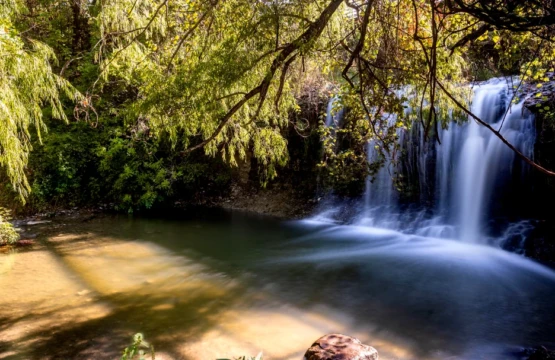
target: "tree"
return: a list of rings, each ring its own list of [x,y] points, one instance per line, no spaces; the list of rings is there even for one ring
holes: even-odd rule
[[[54,74],[50,63],[55,59],[54,51],[42,43],[28,38],[19,32],[13,25],[12,19],[26,9],[17,1],[4,2],[0,8],[0,165],[6,172],[14,188],[20,195],[22,199],[27,195],[29,188],[25,170],[31,148],[31,135],[30,128],[34,127],[39,138],[46,129],[43,122],[43,112],[48,111],[56,118],[66,120],[66,116],[60,98],[62,92],[71,99],[78,99],[78,94],[66,80]]]
[[[21,114],[16,125],[3,133],[18,133],[18,140],[2,158],[11,178],[22,194],[27,187],[23,170],[29,149],[29,123],[43,130],[41,106],[51,107],[53,116],[64,118],[58,92],[76,96],[67,83],[52,72],[54,56],[51,49],[31,38],[39,39],[51,45],[65,62],[57,69],[71,80],[84,94],[77,103],[74,114],[96,126],[115,116],[124,119],[128,127],[147,126],[149,135],[170,139],[176,151],[185,154],[201,149],[209,156],[221,156],[229,165],[236,165],[251,153],[263,169],[263,181],[272,178],[288,158],[286,143],[281,131],[289,122],[290,112],[298,110],[297,100],[306,80],[315,74],[327,79],[344,105],[349,107],[349,125],[342,130],[351,147],[337,159],[334,152],[327,152],[328,160],[349,163],[349,159],[361,163],[364,144],[373,140],[384,158],[395,160],[398,148],[396,129],[420,126],[427,138],[438,142],[438,128],[447,126],[452,114],[459,120],[467,118],[470,95],[460,84],[473,79],[473,59],[466,49],[487,42],[500,57],[496,69],[508,74],[522,72],[535,81],[544,81],[553,63],[552,6],[548,1],[384,0],[208,0],[165,0],[45,1],[27,0],[30,16],[25,17],[22,5],[5,7],[3,20],[9,30],[2,38],[5,55],[1,61],[3,74],[14,71],[9,64],[21,64],[16,57],[26,56],[38,63],[27,69],[23,64],[9,89],[20,105],[9,114]],[[527,47],[535,49],[530,56],[519,50]],[[34,15],[55,12],[63,17]],[[25,89],[30,80],[39,86]],[[373,164],[366,169],[371,172],[378,167]],[[18,29],[12,25],[18,15]],[[415,111],[405,112],[407,104]]]
[[[183,131],[189,140],[186,153],[202,147],[208,155],[219,153],[232,164],[243,158],[251,146],[256,159],[267,167],[269,178],[275,174],[275,165],[283,164],[287,157],[284,142],[279,129],[287,123],[289,109],[295,106],[295,85],[307,62],[325,63],[330,74],[340,71],[346,80],[342,98],[352,106],[359,109],[361,127],[369,121],[361,140],[366,141],[377,136],[386,152],[395,142],[395,133],[380,114],[387,111],[401,115],[403,99],[395,96],[395,90],[404,85],[412,85],[414,93],[433,88],[431,103],[447,104],[449,99],[436,92],[426,69],[427,48],[419,49],[414,37],[424,46],[431,28],[420,24],[427,14],[409,1],[390,2],[386,1],[353,2],[308,0],[292,2],[268,1],[253,2],[236,0],[223,2],[170,1],[150,2],[104,2],[96,11],[99,15],[96,19],[100,35],[98,56],[101,61],[102,81],[109,82],[111,77],[122,79],[137,88],[138,98],[126,109],[130,119],[145,118],[158,134],[166,132],[175,138],[177,131]],[[437,62],[434,74],[454,81],[461,78],[461,57],[448,55],[448,50],[434,50],[432,61]],[[420,122],[429,129],[439,124],[435,107],[430,107],[428,112],[434,116]],[[427,2],[419,1],[418,7],[424,6]],[[426,102],[423,95],[418,101]]]

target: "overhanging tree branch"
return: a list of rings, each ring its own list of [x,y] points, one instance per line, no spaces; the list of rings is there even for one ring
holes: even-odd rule
[[[211,1],[210,8],[205,11],[194,25],[183,35],[171,56],[168,62],[167,68],[168,72],[174,59],[177,54],[183,45],[184,43],[197,28],[204,20],[209,13],[217,6],[219,0]]]
[[[473,41],[477,39],[488,31],[493,29],[491,25],[489,24],[483,24],[477,29],[466,35],[460,39],[453,45],[450,47],[451,53],[452,54],[456,48],[461,47],[467,44],[468,42]]]
[[[240,110],[244,104],[256,96],[259,96],[258,114],[266,99],[269,88],[277,70],[282,68],[282,74],[286,72],[290,64],[286,61],[292,56],[296,56],[296,52],[304,50],[312,44],[321,34],[332,16],[344,0],[332,0],[319,16],[317,20],[310,24],[306,31],[293,41],[285,46],[273,61],[271,66],[267,74],[257,87],[252,89],[223,116],[214,132],[200,143],[185,150],[186,153],[190,152],[203,147],[215,139],[220,133],[236,112]]]
[[[516,32],[532,31],[555,25],[555,9],[551,0],[532,1],[530,0],[508,0],[502,1],[480,0],[443,0],[450,12],[455,13],[466,13],[478,19],[499,29],[504,29]]]
[[[449,98],[464,112],[470,117],[489,130],[495,135],[524,161],[531,166],[539,171],[543,173],[551,176],[555,176],[555,172],[549,170],[543,167],[535,162],[525,155],[506,139],[505,139],[503,135],[486,122],[473,113],[462,104],[436,79],[437,84],[446,95]]]
[[[348,72],[352,66],[354,61],[359,55],[363,48],[366,37],[368,27],[369,19],[373,3],[371,0],[366,7],[361,25],[360,36],[359,40],[353,51],[350,54],[349,60],[343,70],[342,75],[345,80],[349,83],[352,88],[356,88],[354,85],[348,76]]]
[[[127,44],[120,48],[113,54],[111,59],[101,68],[96,81],[92,85],[90,91],[92,93],[103,73],[107,70],[109,66],[117,57],[121,53],[142,36],[152,24],[157,17],[163,7],[167,5],[169,0],[163,0],[156,9],[151,17],[145,26],[141,28],[140,32],[133,37]],[[103,42],[103,39],[99,40]],[[133,7],[136,5],[134,3]]]

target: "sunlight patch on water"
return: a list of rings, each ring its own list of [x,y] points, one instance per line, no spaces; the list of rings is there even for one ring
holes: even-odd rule
[[[0,358],[18,355],[15,358],[34,358],[28,352],[51,335],[51,331],[68,326],[72,326],[106,316],[110,313],[111,309],[106,303],[95,301],[92,296],[92,292],[73,274],[51,252],[36,244],[35,250],[8,255],[0,255],[0,263],[10,263],[9,271],[0,272],[0,343],[10,344],[0,349]]]
[[[220,274],[209,274],[208,268],[183,256],[177,256],[162,247],[152,243],[124,241],[111,238],[104,238],[90,234],[85,237],[81,236],[76,243],[76,237],[67,236],[51,238],[50,241],[57,244],[57,248],[63,255],[64,261],[97,292],[104,295],[112,295],[122,293],[129,293],[138,296],[149,295],[161,298],[165,296],[172,301],[178,301],[193,292],[200,291],[204,294],[214,298],[225,295],[226,290],[234,286],[231,280],[226,278]]]

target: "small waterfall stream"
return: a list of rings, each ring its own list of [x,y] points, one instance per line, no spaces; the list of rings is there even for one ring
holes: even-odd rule
[[[467,242],[480,243],[488,242],[487,221],[493,209],[504,207],[503,200],[515,196],[515,191],[525,182],[529,169],[505,144],[490,131],[473,120],[461,124],[451,123],[448,129],[439,129],[441,143],[426,141],[420,129],[398,132],[402,148],[407,155],[398,165],[387,164],[373,177],[368,177],[362,207],[352,222],[360,225],[391,229],[424,236],[456,239]],[[471,111],[500,131],[502,135],[528,157],[533,158],[535,139],[534,117],[523,107],[523,100],[514,105],[512,83],[505,79],[497,78],[475,85]],[[420,204],[407,204],[401,202],[402,195],[393,184],[393,174],[402,172],[401,166],[410,171],[419,189]],[[367,155],[370,162],[376,159],[375,143],[370,142],[367,147]],[[333,98],[328,107],[332,107],[337,99]],[[327,213],[335,213],[328,208]]]
[[[342,108],[340,109],[335,109],[335,107],[339,99],[336,95],[329,100],[327,108],[325,126],[335,128],[341,120],[342,119],[344,110]]]

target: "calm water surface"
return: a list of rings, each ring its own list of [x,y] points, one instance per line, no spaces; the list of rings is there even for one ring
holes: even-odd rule
[[[13,255],[11,268],[0,274],[2,291],[11,286],[10,311],[0,311],[0,358],[49,358],[87,358],[93,354],[100,358],[115,356],[133,332],[142,331],[160,350],[160,358],[211,359],[266,352],[266,359],[298,359],[315,338],[329,332],[341,332],[356,336],[377,348],[382,359],[517,359],[522,346],[555,345],[555,274],[552,270],[516,255],[492,248],[453,241],[401,234],[395,231],[308,221],[287,222],[237,213],[200,210],[155,218],[110,217],[64,227],[46,240],[45,254],[53,257],[62,275],[52,273],[28,289],[14,278],[19,272],[28,274],[23,256],[38,256],[27,253]],[[55,279],[63,275],[67,284],[61,285]],[[52,286],[41,291],[41,285],[50,281]],[[42,323],[37,329],[28,324]]]

